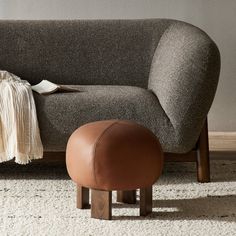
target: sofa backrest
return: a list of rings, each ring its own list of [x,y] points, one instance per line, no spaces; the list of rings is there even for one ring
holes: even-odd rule
[[[143,87],[147,87],[150,68],[154,52],[163,33],[173,21],[165,19],[150,19],[146,20],[79,20],[57,21],[32,21],[4,20],[0,21],[0,69],[9,71],[27,80],[33,85],[45,79],[58,83],[67,84],[86,84],[117,85],[127,85]]]

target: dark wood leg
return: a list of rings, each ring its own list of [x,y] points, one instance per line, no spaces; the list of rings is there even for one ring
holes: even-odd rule
[[[206,120],[203,128],[200,135],[197,146],[197,176],[198,182],[204,183],[206,182],[210,182],[210,173],[209,154],[209,150],[208,135],[208,131],[207,120]]]
[[[151,213],[152,211],[152,185],[151,187],[143,188],[140,189],[140,216],[145,216]]]
[[[111,214],[112,208],[112,196],[111,191],[107,191],[97,190],[92,189],[91,202],[91,217],[94,218],[98,219],[111,220],[112,216],[112,212]]]
[[[89,189],[85,187],[78,185],[77,186],[77,208],[82,209],[90,208],[89,207]]]
[[[128,191],[117,191],[117,202],[120,202],[130,204],[135,204],[136,202],[136,190],[132,190]]]

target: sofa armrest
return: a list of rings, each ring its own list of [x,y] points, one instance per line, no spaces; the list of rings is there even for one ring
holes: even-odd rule
[[[180,145],[179,149],[189,151],[195,144],[198,138],[203,125],[214,98],[218,82],[220,67],[220,54],[218,49],[214,42],[210,39],[208,35],[196,27],[182,22],[177,22],[170,26],[165,32],[160,40],[154,55],[150,72],[148,88],[153,91],[159,100],[162,107],[169,119],[175,131],[175,137],[177,145]]]

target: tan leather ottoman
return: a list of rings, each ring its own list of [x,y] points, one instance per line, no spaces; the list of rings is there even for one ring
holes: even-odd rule
[[[93,218],[106,219],[111,219],[111,192],[117,189],[117,200],[121,202],[132,203],[136,203],[136,189],[140,189],[140,215],[144,216],[152,211],[152,186],[161,174],[163,165],[163,154],[161,146],[158,140],[154,134],[143,126],[130,121],[112,120],[108,120],[89,123],[77,129],[71,136],[67,144],[66,159],[67,170],[71,178],[77,185],[77,207],[81,209],[89,207],[89,189],[92,189],[91,202],[91,215]]]

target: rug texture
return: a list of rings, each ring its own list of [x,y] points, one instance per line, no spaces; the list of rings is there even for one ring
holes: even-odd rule
[[[196,182],[196,172],[194,164],[170,163],[166,165],[161,179],[155,184],[153,192],[154,205],[153,212],[149,217],[139,217],[139,212],[138,203],[134,205],[121,204],[115,203],[115,191],[113,194],[113,221],[98,220],[90,218],[90,210],[78,210],[75,205],[76,193],[74,183],[69,179],[64,165],[48,164],[31,164],[27,166],[19,166],[15,164],[4,163],[0,165],[0,236],[11,235],[32,235],[36,236],[41,235],[61,235],[65,236],[76,235],[149,235],[202,235],[206,236],[215,235],[236,235],[236,161],[211,161],[212,179],[212,183],[200,184]]]

